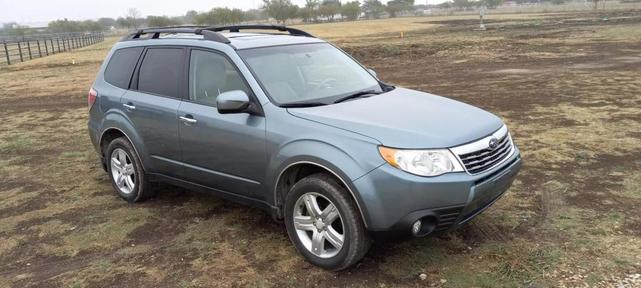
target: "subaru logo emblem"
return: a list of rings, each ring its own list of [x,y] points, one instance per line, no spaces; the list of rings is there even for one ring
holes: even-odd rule
[[[499,144],[499,143],[498,139],[493,137],[489,141],[489,148],[493,150],[497,148]]]

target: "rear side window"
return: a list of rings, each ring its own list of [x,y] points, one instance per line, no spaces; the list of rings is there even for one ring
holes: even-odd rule
[[[183,48],[152,48],[147,50],[141,65],[138,77],[138,90],[144,92],[179,98],[180,84],[182,77]]]
[[[131,77],[139,57],[143,49],[142,47],[135,47],[131,48],[126,48],[115,51],[108,64],[104,73],[105,81],[120,88],[128,89]]]

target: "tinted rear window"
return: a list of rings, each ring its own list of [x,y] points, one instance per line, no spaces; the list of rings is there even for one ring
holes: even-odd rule
[[[129,87],[130,80],[137,61],[143,49],[142,47],[135,47],[133,48],[126,48],[115,51],[108,64],[104,74],[105,81],[115,86],[125,89]]]
[[[179,98],[179,86],[182,75],[183,49],[179,48],[153,48],[147,50],[141,66],[139,74],[138,89],[139,91]]]

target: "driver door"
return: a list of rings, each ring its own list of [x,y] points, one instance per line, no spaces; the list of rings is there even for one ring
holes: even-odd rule
[[[222,54],[211,50],[194,49],[190,50],[189,71],[189,99],[182,102],[178,110],[180,143],[184,167],[182,178],[195,183],[216,189],[252,197],[260,197],[258,193],[267,163],[265,141],[265,120],[263,116],[251,115],[247,113],[229,114],[220,114],[216,107],[216,96],[228,91],[242,90],[251,96],[251,90],[234,64]]]

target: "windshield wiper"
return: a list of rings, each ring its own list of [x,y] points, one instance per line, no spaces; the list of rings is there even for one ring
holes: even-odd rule
[[[280,107],[287,108],[296,108],[309,107],[322,106],[327,105],[327,103],[317,102],[294,102],[292,103],[287,103],[279,105]]]
[[[361,91],[345,96],[334,101],[333,103],[338,103],[343,102],[348,100],[362,97],[370,95],[377,95],[382,93],[384,92],[378,92],[375,90],[364,90],[366,91]]]

